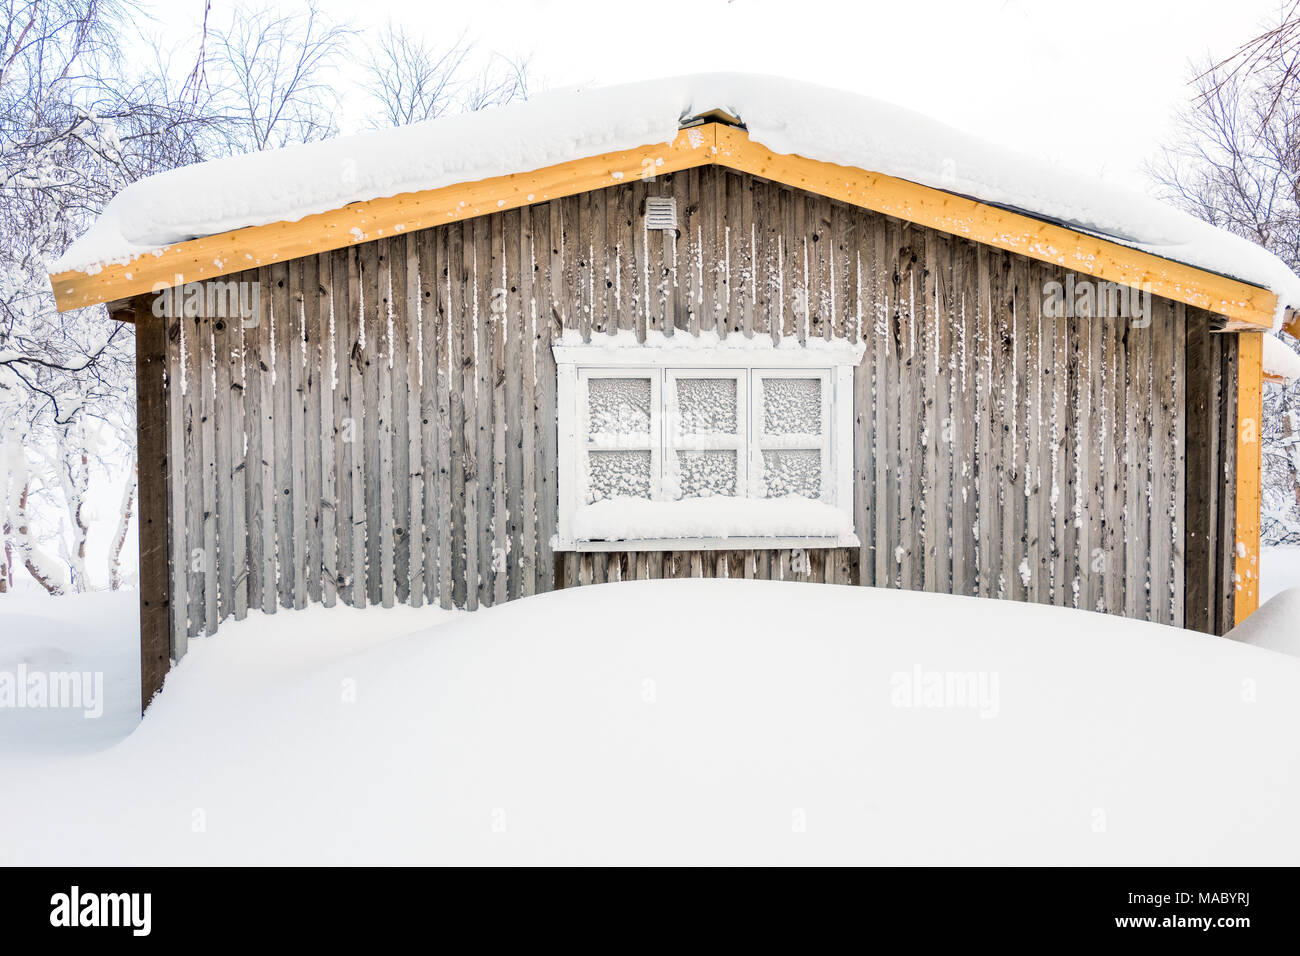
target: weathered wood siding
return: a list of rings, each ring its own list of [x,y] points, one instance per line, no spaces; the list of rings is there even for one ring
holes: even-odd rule
[[[1065,273],[1013,255],[712,166],[376,241],[234,276],[262,288],[257,323],[171,317],[166,331],[167,447],[176,478],[168,487],[174,652],[227,617],[320,601],[359,605],[428,602],[471,608],[586,581],[684,575],[773,577],[930,590],[1068,605],[1218,631],[1231,618],[1229,462],[1233,338],[1209,334],[1207,316],[1157,298],[1150,326],[1121,319],[1053,318],[1043,315],[1043,284]],[[566,327],[594,336],[617,329],[839,337],[867,342],[855,379],[856,550],[553,555],[549,542],[556,529],[556,383],[551,340]],[[641,211],[648,195],[677,197],[678,234],[645,231]]]
[[[1188,478],[1185,509],[1186,549],[1185,627],[1222,635],[1234,626],[1236,515],[1237,336],[1215,334],[1210,330],[1219,319],[1208,313],[1186,308],[1187,348],[1186,465]]]

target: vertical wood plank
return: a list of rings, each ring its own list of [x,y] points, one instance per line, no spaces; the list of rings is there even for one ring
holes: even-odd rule
[[[492,274],[492,222],[481,216],[473,222],[473,269],[472,278],[475,295],[473,306],[473,328],[475,355],[475,399],[476,411],[475,432],[477,469],[476,474],[477,555],[470,568],[476,569],[479,605],[491,606],[493,600],[494,557],[495,543],[493,526],[495,505],[494,489],[495,457],[494,434],[494,384],[496,351],[494,341],[495,316],[491,312],[492,291],[494,280]],[[587,306],[594,310],[594,278],[591,246],[587,250],[588,276]]]
[[[181,346],[183,355],[182,388],[184,403],[184,468],[186,499],[184,514],[186,552],[183,566],[187,569],[186,584],[188,595],[188,637],[192,639],[203,634],[205,629],[207,578],[207,555],[204,545],[203,527],[204,503],[203,497],[202,420],[202,380],[201,339],[202,319],[188,316],[181,321],[182,331]]]
[[[492,465],[491,476],[492,515],[489,552],[491,556],[485,596],[486,604],[504,603],[508,596],[508,569],[511,559],[511,548],[506,480],[506,418],[504,400],[504,386],[508,376],[505,354],[508,316],[514,305],[514,297],[509,292],[506,274],[505,216],[492,216],[490,222],[489,289],[492,305],[488,312],[490,357],[488,388],[492,395],[491,431],[490,436]],[[609,309],[607,294],[603,308]],[[609,269],[608,256],[604,268]]]
[[[354,523],[353,500],[353,457],[357,433],[351,398],[354,366],[350,292],[352,271],[351,262],[355,260],[356,249],[344,249],[330,252],[329,259],[332,282],[329,304],[333,340],[332,353],[332,446],[334,461],[334,515],[336,562],[334,573],[336,594],[346,604],[355,604],[355,559],[353,555]]]
[[[322,603],[325,560],[323,554],[324,496],[322,492],[323,478],[323,447],[319,440],[321,433],[321,386],[327,358],[323,348],[328,339],[328,328],[322,330],[320,308],[321,302],[320,255],[302,259],[303,329],[304,369],[302,381],[303,432],[301,442],[304,455],[305,541],[303,563],[306,573],[306,600],[311,603]]]
[[[188,626],[189,615],[187,523],[184,518],[187,501],[188,465],[185,452],[186,427],[185,406],[181,383],[184,372],[183,331],[184,319],[169,313],[163,317],[165,328],[162,344],[165,350],[167,455],[169,467],[167,528],[168,542],[168,595],[171,659],[178,662],[186,653],[189,633]],[[142,482],[144,466],[139,464]]]
[[[503,285],[507,292],[507,314],[500,318],[504,325],[504,430],[502,438],[505,456],[503,484],[504,508],[508,519],[505,523],[506,570],[503,593],[497,599],[522,597],[523,559],[527,553],[523,544],[523,526],[531,520],[524,510],[524,409],[525,379],[523,350],[532,344],[531,334],[525,339],[525,299],[522,293],[521,246],[521,215],[515,212],[502,217],[504,234]],[[618,278],[614,299],[620,325],[626,320],[625,312],[618,298],[622,283],[621,266],[617,261],[620,249],[616,249],[614,273]],[[615,246],[622,246],[618,215],[614,212]],[[531,406],[532,396],[529,388],[527,402]],[[623,201],[627,200],[625,192],[620,191]]]
[[[450,459],[452,467],[451,493],[452,497],[450,563],[452,578],[452,607],[469,607],[469,588],[467,578],[471,555],[468,549],[466,528],[474,528],[475,518],[470,515],[471,489],[474,483],[474,444],[472,440],[473,378],[469,370],[473,360],[473,338],[466,338],[470,323],[466,298],[466,257],[472,257],[472,250],[466,250],[466,225],[457,223],[448,226],[448,333],[450,337],[450,380],[451,436]],[[475,605],[477,601],[475,581]]]
[[[419,251],[419,233],[408,233],[397,243],[394,255],[402,258],[403,289],[399,297],[403,329],[401,350],[405,359],[403,387],[405,394],[405,410],[394,409],[404,420],[403,431],[398,442],[408,483],[402,511],[406,524],[404,539],[405,572],[398,583],[399,595],[416,608],[425,604],[425,563],[429,556],[429,533],[424,526],[424,506],[426,482],[436,456],[426,451],[431,421],[424,384],[425,370],[424,336],[435,333],[425,326]],[[435,374],[430,367],[427,374]]]
[[[334,254],[324,253],[316,257],[317,280],[318,286],[314,295],[321,365],[316,374],[320,452],[320,590],[322,603],[328,608],[336,605],[338,597],[340,566],[338,547],[339,531],[338,436],[335,417],[336,390],[339,386],[339,356],[337,352],[337,334],[334,307]]]
[[[536,466],[537,446],[537,416],[539,409],[536,369],[539,340],[537,329],[538,314],[534,277],[537,270],[537,259],[531,210],[523,209],[519,218],[518,260],[517,269],[519,321],[518,348],[521,373],[519,404],[520,419],[518,432],[520,468],[519,519],[520,537],[518,597],[536,594],[538,552],[538,479]],[[630,218],[622,241],[630,242],[632,234]],[[629,269],[635,266],[630,247],[626,248]],[[625,273],[623,281],[629,283],[628,290],[633,290],[632,279]]]
[[[394,433],[393,424],[394,318],[391,311],[392,271],[391,242],[385,239],[369,244],[374,246],[374,288],[366,287],[375,308],[367,311],[367,318],[373,320],[375,350],[369,364],[373,391],[368,389],[367,396],[374,399],[375,417],[375,434],[378,444],[377,460],[369,452],[368,461],[374,461],[377,480],[368,484],[368,518],[371,506],[369,495],[375,494],[379,548],[377,557],[379,590],[377,600],[385,607],[393,607],[396,595],[395,566],[396,543],[394,502],[396,495]]]
[[[1169,529],[1174,523],[1168,462],[1175,456],[1171,423],[1174,414],[1171,399],[1177,372],[1172,349],[1175,319],[1171,303],[1153,300],[1152,314],[1146,316],[1151,324],[1146,331],[1150,340],[1151,393],[1150,488],[1149,512],[1150,528],[1150,606],[1148,619],[1167,624],[1172,623],[1172,539]]]
[[[231,377],[231,324],[233,320],[223,315],[213,315],[206,321],[212,335],[213,379],[212,419],[214,438],[214,513],[217,547],[217,611],[215,620],[219,622],[234,614],[233,583],[235,573],[234,562],[233,469],[230,411]]]
[[[1186,426],[1188,417],[1184,414],[1191,397],[1187,386],[1186,349],[1186,308],[1180,303],[1175,306],[1173,321],[1173,351],[1174,373],[1169,415],[1168,419],[1172,451],[1169,462],[1169,479],[1172,489],[1171,523],[1173,576],[1171,584],[1172,624],[1181,627],[1186,625],[1183,616],[1183,596],[1186,585],[1186,469],[1188,449]]]
[[[229,345],[230,388],[226,401],[225,425],[230,458],[230,479],[229,506],[231,510],[232,612],[237,621],[245,619],[249,606],[249,588],[250,558],[248,546],[249,532],[247,517],[247,485],[250,463],[246,418],[246,360],[244,338],[246,324],[256,320],[251,309],[248,315],[240,314],[230,318]],[[240,281],[255,286],[256,272],[247,272],[240,275]]]
[[[370,401],[369,384],[373,377],[367,368],[373,348],[373,321],[367,323],[366,303],[374,301],[370,278],[373,273],[373,262],[368,261],[363,275],[363,257],[365,246],[349,248],[347,260],[348,315],[349,393],[351,400],[349,440],[351,444],[349,457],[351,500],[351,604],[363,608],[372,602],[369,576],[371,567],[370,543],[372,536],[377,544],[377,533],[370,521],[367,486],[374,478],[372,469],[375,463],[370,460],[371,449],[377,450],[377,442],[372,439],[377,408]]]
[[[171,448],[169,432],[170,407],[173,401],[167,358],[168,319],[152,314],[153,295],[133,299],[136,364],[138,511],[141,708],[142,714],[162,685],[173,655],[169,566],[169,514],[171,483],[176,480],[171,463]]]
[[[204,633],[211,635],[216,632],[223,614],[219,604],[219,580],[216,485],[217,481],[215,384],[214,321],[205,316],[197,321],[195,329],[200,366],[193,383],[199,394],[199,420],[200,424],[199,463],[201,479],[201,527],[204,569],[201,578],[204,609]]]
[[[952,499],[953,593],[971,596],[976,595],[976,508],[977,492],[975,451],[977,378],[977,299],[976,272],[973,246],[964,240],[954,239],[952,251],[954,306],[954,353],[952,426],[953,432]]]
[[[405,234],[386,240],[387,275],[386,292],[388,355],[388,378],[390,382],[390,414],[392,527],[392,591],[394,603],[409,603],[411,572],[411,538],[418,538],[419,521],[413,521],[411,509],[412,451],[410,392],[418,387],[418,361],[413,379],[410,374],[410,338],[415,322],[407,309],[408,297],[407,269],[408,255]]]
[[[305,319],[304,258],[288,263],[289,294],[286,320],[285,353],[282,357],[286,372],[291,436],[288,441],[290,462],[290,503],[293,567],[291,595],[293,608],[300,609],[306,606],[308,593],[307,580],[310,569],[307,558],[306,446],[312,442],[306,435],[305,381],[306,373],[304,357],[305,339]]]
[[[429,248],[433,284],[437,291],[437,309],[435,318],[437,329],[435,364],[437,368],[436,392],[437,414],[438,482],[436,521],[438,528],[438,556],[436,592],[438,603],[445,608],[454,607],[453,567],[458,563],[453,543],[454,513],[457,509],[454,487],[455,465],[451,457],[457,426],[453,413],[452,384],[457,378],[452,363],[459,327],[451,310],[450,254],[447,240],[452,230],[439,230]]]
[[[271,365],[269,378],[271,389],[270,417],[264,430],[264,437],[272,439],[265,449],[270,458],[274,493],[272,546],[275,554],[277,603],[281,607],[292,607],[296,577],[294,552],[292,444],[294,434],[292,426],[290,356],[292,352],[292,325],[287,262],[270,266],[272,308],[270,349]]]

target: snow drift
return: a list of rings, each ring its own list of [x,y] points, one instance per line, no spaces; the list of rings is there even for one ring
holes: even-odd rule
[[[313,608],[230,625],[216,638],[196,641],[139,727],[123,743],[95,755],[10,763],[0,798],[0,859],[13,863],[1008,863],[1223,864],[1300,862],[1300,741],[1300,661],[1234,642],[1086,612],[921,593],[771,582],[701,580],[603,585],[524,599],[401,637],[389,611]]]
[[[1261,648],[1300,657],[1300,587],[1291,587],[1267,599],[1261,607],[1229,632],[1225,637]]]
[[[408,126],[209,162],[166,172],[131,184],[108,205],[98,222],[51,265],[52,271],[93,271],[106,262],[124,262],[179,241],[248,226],[298,219],[360,201],[541,168],[582,157],[673,140],[683,119],[719,108],[742,119],[752,138],[775,151],[874,171],[1016,209],[1164,257],[1228,275],[1274,291],[1285,306],[1300,304],[1300,281],[1283,262],[1263,248],[1141,194],[1023,156],[900,107],[863,96],[793,80],[763,75],[712,73],[542,95],[523,103]]]

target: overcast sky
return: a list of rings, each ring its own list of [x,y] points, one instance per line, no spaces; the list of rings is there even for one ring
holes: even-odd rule
[[[925,0],[843,3],[826,0],[661,0],[624,3],[577,0],[364,0],[319,0],[329,14],[360,27],[379,27],[390,20],[447,40],[464,30],[485,50],[529,54],[548,87],[615,83],[683,73],[719,70],[769,72],[853,90],[903,105],[1032,155],[1147,190],[1141,167],[1168,134],[1173,113],[1188,100],[1189,61],[1209,53],[1224,57],[1278,14],[1279,0]],[[178,37],[195,32],[203,0],[154,0],[162,31]],[[362,127],[364,102],[349,99],[344,123]],[[213,23],[228,19],[228,3],[213,0]]]

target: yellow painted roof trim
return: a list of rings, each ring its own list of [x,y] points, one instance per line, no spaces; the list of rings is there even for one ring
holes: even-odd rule
[[[57,306],[62,311],[118,300],[187,282],[207,280],[280,261],[286,261],[409,231],[422,229],[695,167],[716,164],[1123,285],[1150,288],[1154,294],[1226,316],[1229,330],[1271,328],[1277,304],[1272,291],[982,202],[882,174],[771,151],[750,139],[747,131],[715,122],[682,130],[673,142],[584,158],[537,170],[360,202],[295,221],[248,227],[179,243],[143,255],[124,265],[107,265],[94,275],[72,270],[50,276]]]

